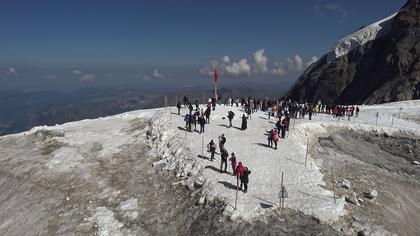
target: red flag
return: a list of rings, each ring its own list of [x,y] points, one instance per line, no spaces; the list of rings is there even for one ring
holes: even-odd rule
[[[215,68],[214,75],[214,81],[217,82],[218,80],[218,74],[216,69]]]

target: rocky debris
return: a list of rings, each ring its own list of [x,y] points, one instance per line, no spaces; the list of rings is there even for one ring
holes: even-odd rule
[[[205,196],[201,196],[198,201],[197,204],[200,205],[204,205],[205,203],[206,197]]]
[[[138,210],[139,210],[138,204],[138,200],[135,198],[130,198],[120,203],[119,208],[122,214],[124,219],[127,219],[131,221],[135,220],[138,216],[139,214]]]
[[[340,186],[346,189],[350,189],[350,187],[351,185],[349,180],[343,179],[342,179],[340,183],[342,185]]]
[[[373,199],[377,197],[378,196],[378,192],[375,190],[373,189],[368,192],[366,192],[364,193],[365,197],[370,198],[368,199]]]
[[[351,196],[346,196],[345,199],[346,201],[355,205],[359,205],[358,198],[357,199],[357,194],[354,192],[353,192],[349,195]]]

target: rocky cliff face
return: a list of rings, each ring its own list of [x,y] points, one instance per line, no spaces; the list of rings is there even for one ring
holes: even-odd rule
[[[314,102],[320,100],[324,103],[355,104],[369,104],[416,99],[420,99],[420,0],[409,0],[396,15],[366,27],[340,40],[332,51],[323,56],[319,61],[310,66],[286,95],[287,97],[301,102],[308,101]],[[348,50],[343,52],[343,45]]]

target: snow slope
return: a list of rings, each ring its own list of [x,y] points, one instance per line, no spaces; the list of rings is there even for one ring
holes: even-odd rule
[[[389,26],[392,22],[392,19],[398,14],[394,12],[394,14],[372,24],[365,27],[345,37],[338,41],[333,49],[327,55],[327,64],[335,59],[347,54],[352,50],[359,46],[363,45],[370,41],[374,40],[383,36],[387,34]]]
[[[103,118],[75,122],[49,127],[37,127],[27,132],[0,137],[0,139],[16,138],[42,130],[56,132],[65,135],[57,135],[53,140],[67,144],[54,151],[44,165],[46,169],[80,176],[86,180],[90,179],[86,158],[93,158],[84,154],[94,150],[98,158],[109,158],[114,154],[121,151],[125,145],[139,142],[148,144],[152,149],[151,155],[156,155],[161,159],[153,164],[157,167],[172,172],[180,179],[179,183],[185,185],[192,190],[202,187],[201,203],[221,199],[228,204],[224,212],[234,219],[241,218],[249,220],[258,215],[276,209],[278,202],[277,194],[280,188],[281,173],[284,172],[284,183],[289,193],[289,197],[285,202],[285,207],[298,210],[308,215],[312,215],[324,222],[333,222],[346,213],[344,209],[345,203],[343,199],[338,199],[335,205],[332,192],[323,188],[326,184],[316,162],[309,156],[307,167],[304,165],[306,148],[308,137],[312,145],[315,141],[317,136],[327,132],[331,128],[342,128],[372,130],[390,133],[402,130],[420,133],[420,124],[403,117],[420,115],[420,100],[361,107],[360,117],[352,121],[337,120],[325,115],[316,115],[313,120],[297,120],[291,124],[291,130],[286,139],[280,140],[278,151],[265,146],[267,140],[264,132],[274,127],[274,119],[268,120],[266,114],[257,111],[248,123],[248,129],[244,131],[239,130],[242,111],[235,107],[219,106],[211,117],[211,124],[207,125],[205,135],[183,131],[184,117],[169,113],[176,108],[141,110]],[[212,139],[217,141],[217,137],[223,133],[227,136],[226,149],[230,152],[235,152],[238,159],[252,171],[248,193],[239,192],[237,210],[234,209],[236,190],[236,178],[230,175],[219,173],[220,155],[216,155],[216,161],[212,162],[205,158],[198,157],[202,152],[202,139],[205,145]],[[91,220],[102,226],[101,231],[106,232],[118,230],[119,224],[107,209],[98,208]],[[140,127],[138,131],[130,130],[137,119],[150,119],[145,133]],[[228,120],[224,118],[230,109],[237,114],[233,122],[234,128],[227,128]],[[119,193],[109,189],[102,194],[111,197]],[[377,128],[376,126],[376,112],[379,112]],[[204,147],[204,156],[209,156]],[[187,113],[186,109],[182,109],[182,114]],[[109,229],[105,222],[109,222]],[[16,156],[20,153],[17,149]],[[227,170],[231,171],[230,165]]]

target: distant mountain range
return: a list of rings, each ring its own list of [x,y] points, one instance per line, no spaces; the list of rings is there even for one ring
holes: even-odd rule
[[[213,96],[213,91],[194,86],[188,88],[168,90],[154,90],[145,92],[145,89],[119,88],[94,88],[78,90],[70,93],[63,93],[51,91],[33,91],[29,92],[7,91],[0,92],[0,135],[16,133],[28,130],[36,126],[62,124],[68,122],[95,118],[117,114],[133,110],[161,107],[165,106],[165,94],[168,99],[168,105],[175,106],[175,98],[181,101],[184,94],[188,96],[193,103],[196,99],[201,103],[205,102],[209,96]],[[221,87],[218,93],[224,98],[232,96],[277,97],[283,95],[285,91],[285,86],[275,86],[264,84],[242,84],[237,86]]]
[[[290,98],[302,102],[316,102],[320,100],[324,103],[351,104],[371,104],[405,100],[420,99],[420,0],[409,0],[397,13],[375,23],[362,28],[340,40],[332,50],[310,66],[286,95]]]

